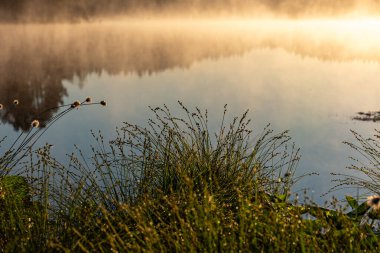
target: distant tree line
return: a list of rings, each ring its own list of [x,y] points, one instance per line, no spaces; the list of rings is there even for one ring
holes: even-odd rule
[[[61,0],[0,0],[0,19],[5,20],[37,20],[41,21],[54,19],[73,18],[81,18],[86,19],[96,15],[117,12],[128,9],[136,0]]]
[[[374,7],[379,5],[377,0],[0,0],[0,21],[28,20],[49,21],[53,19],[90,19],[99,15],[126,14],[132,14],[137,11],[159,11],[168,8],[183,8],[184,10],[205,11],[215,10],[213,11],[223,10],[224,12],[235,11],[249,7],[261,7],[279,13],[287,13],[291,15],[296,15],[300,13],[308,14],[314,12],[331,13],[340,12],[354,8],[359,4],[373,9]]]

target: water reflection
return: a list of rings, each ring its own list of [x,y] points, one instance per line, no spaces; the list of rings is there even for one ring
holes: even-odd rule
[[[55,109],[41,115],[44,110],[61,105],[64,97],[68,95],[62,82],[79,77],[79,86],[83,85],[83,81],[88,74],[93,73],[100,74],[104,71],[110,75],[134,73],[141,77],[176,68],[188,68],[197,62],[207,59],[216,60],[225,57],[241,55],[255,48],[281,48],[291,53],[305,57],[310,57],[325,61],[342,61],[355,60],[380,62],[380,50],[377,45],[380,41],[380,33],[373,33],[377,29],[367,21],[361,25],[357,23],[322,22],[260,21],[253,22],[243,21],[219,22],[207,21],[200,22],[190,21],[173,22],[164,20],[160,22],[131,20],[123,22],[109,22],[85,24],[59,25],[0,25],[0,44],[2,48],[0,55],[0,102],[6,106],[1,113],[2,122],[11,124],[17,130],[27,130],[32,120],[36,117],[43,123],[54,115]],[[18,107],[11,106],[14,98],[20,99],[21,103]],[[359,38],[367,38],[365,46]]]
[[[62,79],[71,77],[72,73],[68,73],[49,60],[43,63],[40,67],[36,68],[32,64],[28,63],[28,58],[23,56],[25,52],[21,52],[15,58],[11,58],[1,67],[0,94],[0,100],[5,108],[0,112],[2,122],[12,124],[15,130],[28,130],[33,119],[39,119],[42,125],[53,116],[57,109],[47,110],[46,109],[56,107],[63,103],[63,97],[68,94],[62,84]],[[14,99],[18,99],[20,104],[16,105],[13,102]]]

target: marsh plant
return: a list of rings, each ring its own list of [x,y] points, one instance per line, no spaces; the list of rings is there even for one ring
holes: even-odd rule
[[[371,137],[367,138],[354,131],[351,131],[355,138],[355,142],[346,142],[344,143],[354,150],[359,157],[351,157],[352,165],[348,167],[351,171],[355,172],[356,175],[340,175],[342,178],[337,181],[346,186],[350,185],[355,187],[358,186],[368,190],[373,193],[380,195],[380,134],[379,130],[375,130],[375,134]]]
[[[101,134],[93,134],[98,144],[93,149],[92,163],[88,163],[79,151],[79,157],[71,156],[70,173],[62,177],[65,181],[59,195],[59,210],[70,210],[66,213],[60,213],[59,219],[63,219],[73,233],[62,246],[62,241],[57,241],[53,244],[72,250],[74,237],[88,250],[104,249],[114,244],[116,250],[154,249],[152,244],[140,245],[144,241],[150,241],[144,236],[145,232],[154,231],[155,240],[161,249],[188,250],[215,250],[216,245],[220,248],[219,238],[232,236],[232,232],[224,231],[225,226],[238,226],[236,220],[241,202],[250,201],[243,205],[259,204],[264,209],[264,204],[278,201],[285,203],[289,196],[293,185],[300,179],[295,176],[295,171],[299,158],[299,150],[295,148],[287,132],[276,134],[267,127],[260,133],[253,133],[247,112],[226,122],[227,106],[222,116],[219,129],[213,133],[209,128],[208,112],[196,108],[191,112],[179,101],[182,117],[174,116],[166,106],[151,108],[154,117],[148,121],[147,127],[126,123],[116,131],[117,135],[115,139],[107,143]],[[69,217],[73,216],[80,217],[84,214],[82,206],[86,208],[86,217],[91,219],[79,219],[73,222]],[[112,233],[114,237],[110,241],[99,243],[104,236],[108,238],[108,233]],[[208,246],[201,244],[205,240],[212,240]],[[166,235],[157,234],[161,229]],[[194,238],[185,238],[186,233]],[[224,243],[232,243],[227,238]],[[65,196],[76,196],[69,199]],[[142,233],[141,228],[148,230]],[[177,240],[179,244],[173,242]]]
[[[202,112],[197,107],[192,113],[180,103],[184,117],[173,116],[167,106],[151,108],[155,118],[148,120],[148,128],[127,123],[121,128],[117,130],[117,136],[107,148],[101,136],[95,136],[99,143],[99,148],[94,150],[93,164],[96,171],[82,171],[94,184],[96,179],[91,175],[96,175],[102,182],[97,184],[113,190],[108,192],[107,199],[111,199],[116,202],[124,202],[133,203],[145,196],[156,197],[191,191],[202,193],[206,191],[218,195],[218,199],[225,201],[234,201],[236,197],[235,189],[239,188],[243,192],[261,191],[276,195],[288,195],[296,179],[294,175],[296,166],[299,159],[298,151],[290,142],[290,138],[286,132],[275,134],[268,127],[260,134],[253,135],[250,125],[250,121],[247,117],[247,112],[228,123],[224,122],[226,115],[225,108],[220,128],[215,134],[208,129],[209,125],[207,111]],[[86,165],[79,168],[85,169]]]
[[[376,202],[376,198],[359,205],[354,199],[348,198],[353,210],[346,214],[338,210],[331,210],[310,205],[301,205],[291,201],[291,194],[294,184],[303,177],[295,175],[299,157],[299,151],[292,142],[287,132],[275,133],[268,127],[259,132],[253,132],[247,112],[229,121],[226,106],[218,130],[210,130],[208,112],[197,108],[190,110],[179,101],[180,113],[173,115],[166,106],[151,108],[153,118],[149,119],[145,127],[128,123],[117,129],[115,138],[110,141],[105,140],[101,133],[93,133],[96,143],[92,148],[91,160],[77,148],[69,156],[69,164],[61,164],[51,156],[49,145],[33,150],[25,170],[39,172],[25,179],[26,191],[26,200],[7,202],[13,194],[20,194],[11,187],[10,177],[2,177],[2,183],[7,190],[3,192],[4,200],[0,206],[1,220],[11,220],[7,224],[2,222],[0,228],[0,247],[2,251],[124,252],[187,251],[191,252],[250,251],[283,252],[346,251],[376,250],[379,245],[378,239],[368,227],[359,225],[357,218]],[[69,105],[71,110],[85,104],[78,102]],[[305,212],[313,215],[316,219],[303,219]],[[22,178],[15,177],[13,181],[24,182]],[[39,183],[31,183],[30,178]]]

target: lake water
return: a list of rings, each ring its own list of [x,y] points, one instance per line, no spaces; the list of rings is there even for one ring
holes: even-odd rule
[[[40,141],[40,145],[48,142],[54,145],[53,154],[64,161],[64,154],[72,152],[74,143],[86,151],[91,140],[90,129],[102,131],[108,140],[115,135],[115,128],[125,121],[144,125],[151,116],[148,106],[168,105],[174,113],[180,109],[176,101],[181,101],[190,108],[197,106],[209,110],[211,125],[220,123],[224,104],[228,104],[230,118],[241,114],[247,109],[258,134],[269,122],[276,131],[289,130],[297,146],[301,148],[302,157],[298,170],[302,172],[317,172],[321,175],[306,178],[298,185],[298,189],[309,188],[317,203],[324,200],[319,196],[333,186],[331,172],[346,173],[350,163],[349,156],[355,154],[341,142],[353,140],[350,129],[370,137],[379,123],[352,121],[358,111],[380,111],[380,84],[380,20],[306,20],[302,21],[270,20],[156,20],[146,19],[75,24],[35,25],[0,25],[0,103],[6,105],[19,98],[20,104],[17,110],[3,110],[0,114],[2,122],[0,136],[8,135],[11,141],[19,132],[28,128],[35,114],[46,109],[90,97],[94,100],[107,100],[107,107],[94,106],[82,108],[63,118],[49,130]],[[58,111],[44,115],[46,120]],[[346,192],[336,192],[339,198]]]

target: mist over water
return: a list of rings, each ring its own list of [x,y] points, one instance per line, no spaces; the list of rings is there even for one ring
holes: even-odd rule
[[[171,69],[180,68],[188,69],[195,63],[210,59],[216,61],[223,58],[241,56],[255,49],[280,49],[303,58],[312,58],[328,62],[360,61],[365,62],[380,62],[380,54],[378,29],[380,22],[375,20],[305,20],[299,21],[279,20],[172,20],[134,20],[73,24],[13,25],[0,25],[0,43],[2,47],[0,54],[0,87],[2,91],[0,99],[4,105],[11,104],[14,98],[24,98],[23,109],[24,113],[10,111],[2,117],[3,122],[11,123],[15,129],[27,130],[32,119],[45,108],[56,107],[63,104],[63,97],[68,95],[63,85],[63,80],[72,80],[77,76],[81,81],[79,85],[83,87],[83,81],[88,74],[105,72],[111,75],[123,74],[127,76],[135,74],[141,77],[152,75]],[[44,115],[43,121],[52,116],[51,112]]]
[[[61,120],[49,130],[41,141],[55,144],[54,152],[62,160],[75,143],[85,149],[89,142],[91,129],[103,131],[108,137],[112,138],[115,128],[125,122],[144,124],[151,115],[147,106],[159,106],[165,103],[176,113],[176,101],[181,100],[191,108],[196,106],[209,110],[211,125],[218,126],[224,104],[228,104],[230,118],[249,109],[257,134],[269,122],[276,131],[288,130],[303,154],[299,172],[319,172],[321,176],[308,179],[298,187],[308,187],[315,191],[316,198],[332,186],[330,172],[346,172],[345,168],[349,163],[350,150],[341,143],[345,140],[351,140],[350,128],[369,136],[377,125],[372,122],[355,122],[350,119],[359,111],[379,111],[378,96],[380,92],[378,77],[380,73],[380,21],[374,18],[338,19],[284,19],[212,18],[183,19],[166,17],[151,19],[128,18],[76,23],[14,24],[0,24],[0,102],[6,106],[1,112],[2,134],[12,136],[28,129],[32,120],[38,116],[42,123],[57,113],[57,109],[41,116],[40,111],[90,96],[95,100],[107,99],[109,106],[105,108],[81,108]],[[18,109],[10,106],[15,98],[21,100]]]

